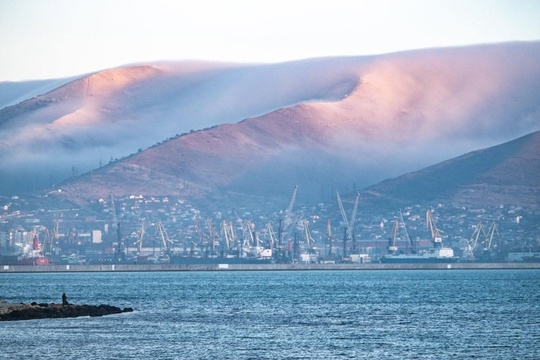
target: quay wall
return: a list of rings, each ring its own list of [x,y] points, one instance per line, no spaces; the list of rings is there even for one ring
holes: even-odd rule
[[[135,272],[158,271],[283,271],[306,270],[445,270],[480,269],[540,269],[540,263],[514,262],[516,263],[453,263],[449,264],[441,263],[411,264],[391,264],[373,263],[351,264],[207,264],[194,264],[190,265],[182,264],[121,264],[99,265],[47,265],[43,266],[21,265],[0,265],[0,273],[29,273],[52,272]]]

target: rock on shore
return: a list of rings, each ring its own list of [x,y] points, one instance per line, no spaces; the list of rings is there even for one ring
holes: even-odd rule
[[[0,321],[30,320],[34,319],[78,317],[85,316],[96,317],[113,314],[117,314],[127,312],[132,312],[133,308],[126,308],[122,309],[118,307],[107,305],[78,305],[44,304],[30,303],[32,304],[9,304],[9,306],[5,305],[0,313]]]

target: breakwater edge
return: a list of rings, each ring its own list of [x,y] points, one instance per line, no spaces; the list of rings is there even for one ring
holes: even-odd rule
[[[505,262],[501,263],[441,263],[407,264],[362,263],[356,264],[225,264],[119,264],[97,265],[51,265],[43,266],[21,265],[0,265],[0,273],[35,273],[58,272],[136,272],[169,271],[286,271],[297,270],[301,271],[318,270],[456,270],[507,269],[540,269],[540,263],[528,263],[520,262],[512,263]]]

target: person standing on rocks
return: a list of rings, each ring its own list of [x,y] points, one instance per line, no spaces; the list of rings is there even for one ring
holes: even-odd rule
[[[62,296],[62,306],[69,305],[68,300],[67,302],[67,297],[65,293],[63,293]]]

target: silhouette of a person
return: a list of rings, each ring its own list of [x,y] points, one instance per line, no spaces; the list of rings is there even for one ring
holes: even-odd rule
[[[69,305],[68,300],[67,302],[67,297],[65,293],[63,293],[62,296],[62,306]]]

